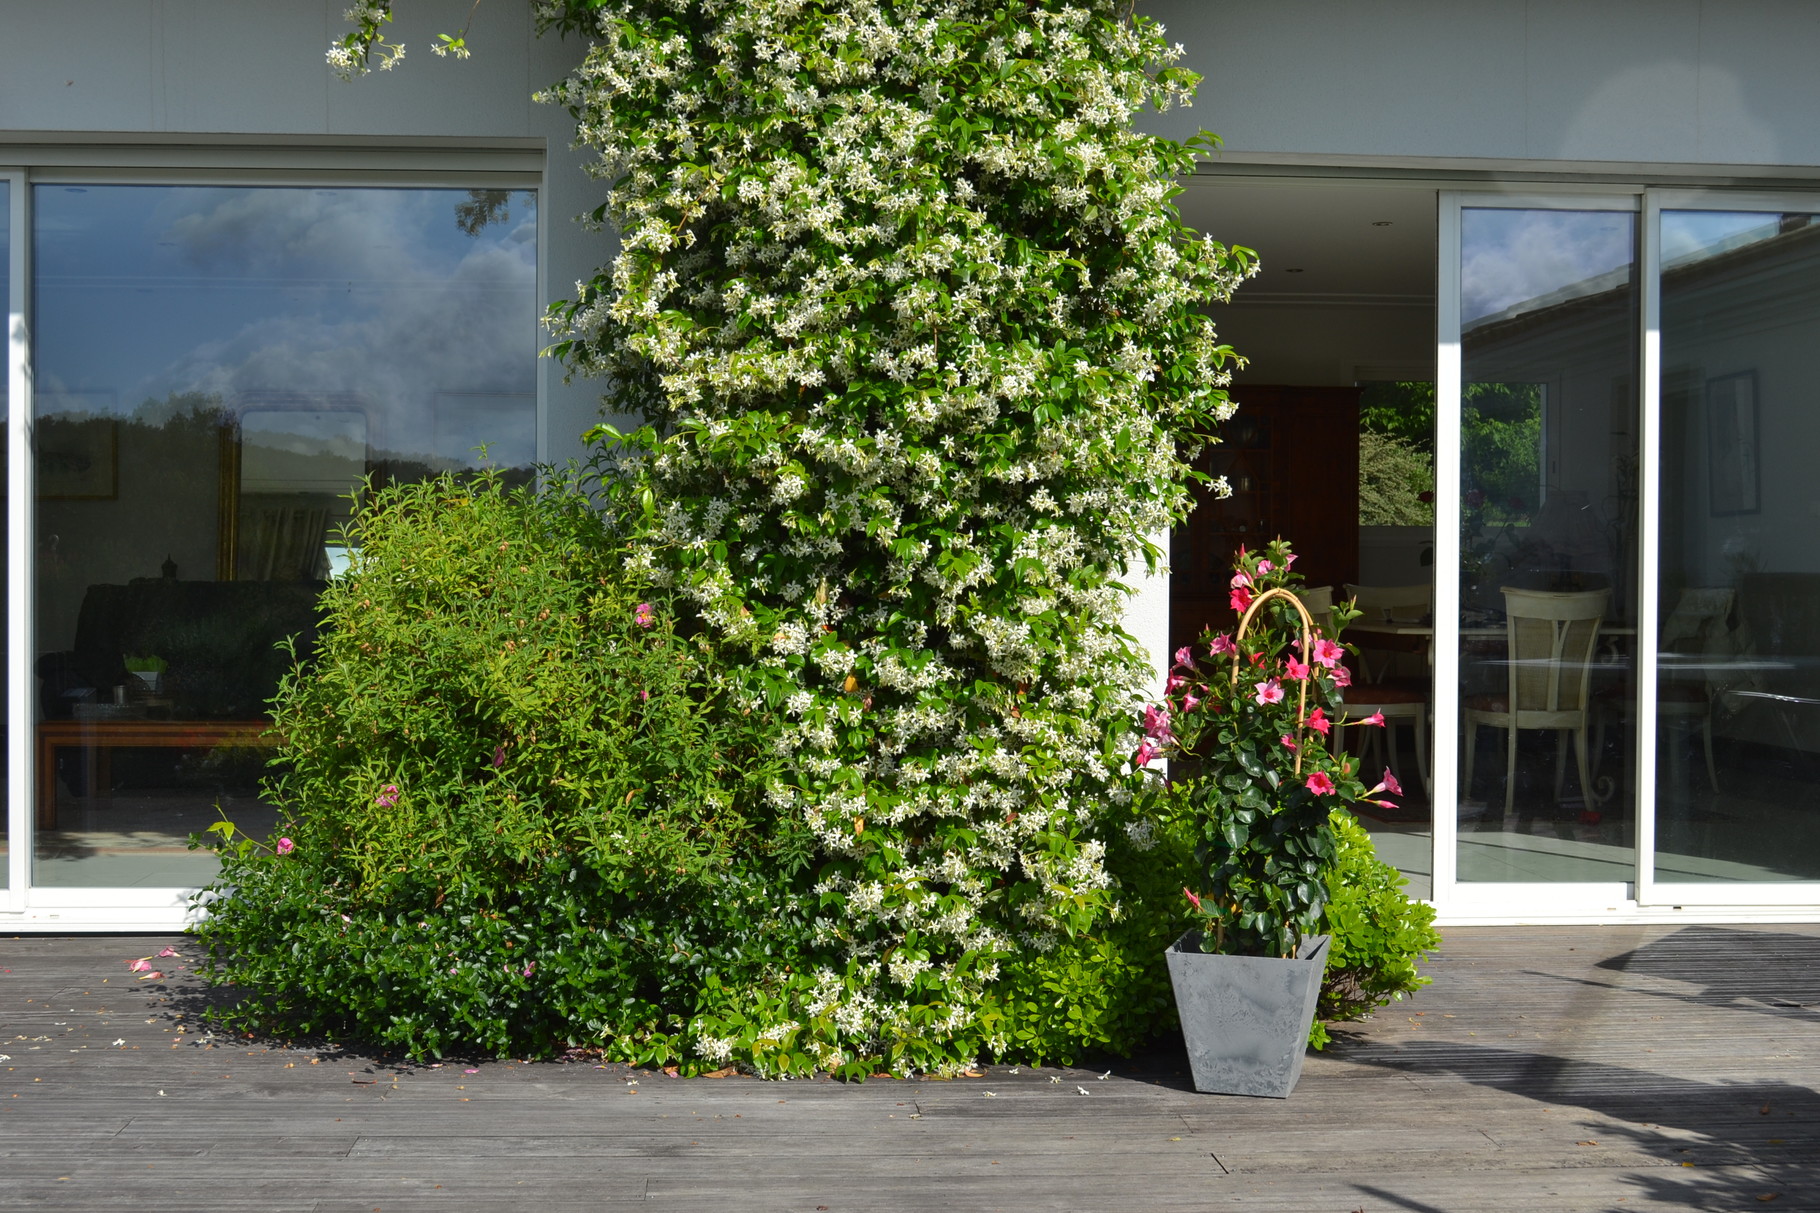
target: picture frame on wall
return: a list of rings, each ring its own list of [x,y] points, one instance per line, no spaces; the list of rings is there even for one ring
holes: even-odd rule
[[[1760,442],[1756,371],[1744,371],[1709,379],[1706,384],[1710,507],[1710,514],[1716,517],[1759,513],[1760,507]]]

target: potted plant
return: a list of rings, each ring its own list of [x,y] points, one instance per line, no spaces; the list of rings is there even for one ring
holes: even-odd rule
[[[163,673],[168,669],[168,663],[162,658],[156,655],[139,656],[128,655],[124,657],[125,668],[141,683],[146,693],[155,695],[161,690]]]
[[[1341,694],[1350,681],[1338,632],[1356,613],[1343,604],[1318,620],[1301,600],[1289,544],[1279,539],[1257,553],[1239,549],[1230,586],[1235,626],[1225,631],[1209,628],[1198,645],[1177,651],[1163,702],[1146,708],[1145,738],[1133,760],[1141,767],[1162,756],[1171,759],[1169,792],[1195,824],[1200,890],[1184,889],[1197,921],[1171,946],[1167,958],[1197,1091],[1285,1097],[1299,1078],[1326,961],[1328,938],[1319,934],[1335,846],[1329,815],[1333,808],[1400,790],[1391,774],[1367,789],[1351,758],[1328,749],[1332,729],[1383,724],[1381,715],[1348,720]]]

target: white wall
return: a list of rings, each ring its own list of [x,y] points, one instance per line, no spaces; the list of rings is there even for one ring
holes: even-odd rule
[[[1820,165],[1820,5],[1806,0],[1226,0],[1142,0],[1141,7],[1188,49],[1184,62],[1205,77],[1196,106],[1152,120],[1151,129],[1180,136],[1204,126],[1222,135],[1228,152],[1342,156],[1508,158],[1517,160],[1683,164]]]

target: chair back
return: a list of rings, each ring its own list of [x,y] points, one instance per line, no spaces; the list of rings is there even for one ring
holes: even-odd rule
[[[1324,630],[1331,624],[1334,599],[1333,586],[1321,586],[1319,587],[1306,587],[1295,592],[1297,597],[1308,611],[1317,626]]]
[[[1736,601],[1736,589],[1724,587],[1690,587],[1682,589],[1673,610],[1662,622],[1658,638],[1658,649],[1663,652],[1710,653],[1721,649],[1730,630],[1728,623]]]
[[[1517,714],[1582,714],[1587,708],[1592,665],[1597,646],[1600,623],[1609,606],[1611,590],[1555,592],[1503,587],[1508,628],[1510,710]]]
[[[1345,596],[1353,601],[1363,620],[1378,623],[1424,623],[1432,616],[1433,587],[1431,583],[1396,586],[1370,586],[1347,583],[1344,588]]]

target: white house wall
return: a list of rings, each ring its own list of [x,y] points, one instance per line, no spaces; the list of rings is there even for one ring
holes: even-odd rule
[[[1205,76],[1196,105],[1152,119],[1150,129],[1180,137],[1204,126],[1222,135],[1228,156],[1332,159],[1345,156],[1680,165],[1816,165],[1820,157],[1820,5],[1794,0],[1289,0],[1144,0],[1141,7],[1186,46],[1185,64]]]

